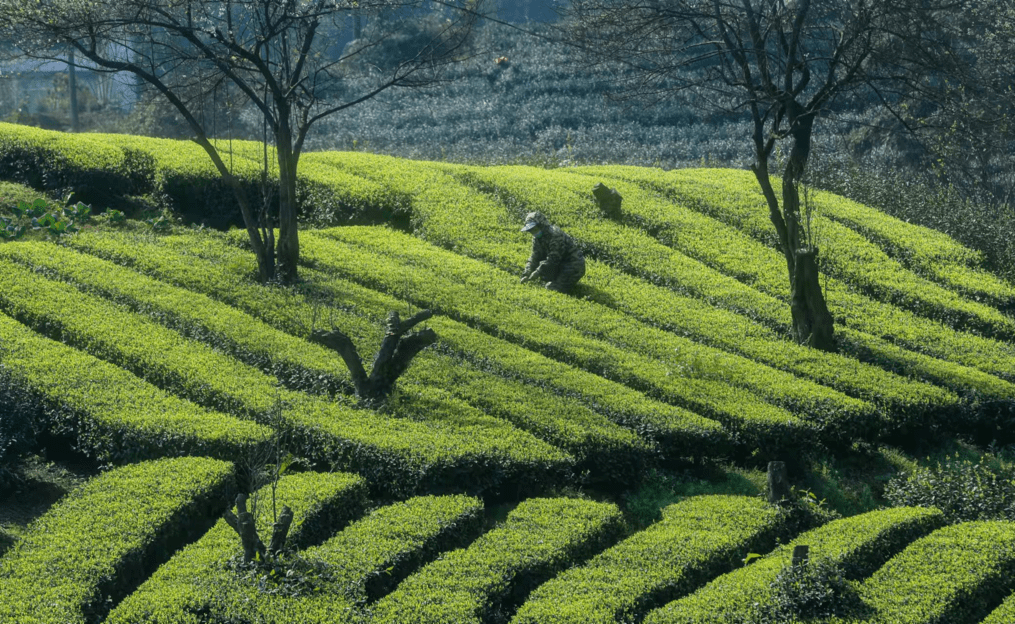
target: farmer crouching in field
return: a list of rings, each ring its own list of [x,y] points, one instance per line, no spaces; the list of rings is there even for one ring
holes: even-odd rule
[[[568,293],[585,274],[585,261],[583,255],[571,237],[556,226],[550,224],[541,212],[531,212],[526,217],[525,225],[521,228],[521,232],[529,232],[533,237],[532,253],[525,267],[521,281],[545,280],[545,288],[563,293]]]

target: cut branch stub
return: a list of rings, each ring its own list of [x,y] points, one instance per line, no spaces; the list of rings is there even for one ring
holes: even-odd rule
[[[287,506],[283,506],[282,511],[277,521],[274,523],[272,537],[268,548],[268,552],[273,555],[278,553],[284,547],[293,519],[294,515],[291,509]]]
[[[791,498],[791,493],[786,464],[780,461],[773,461],[768,463],[767,478],[767,494],[768,502],[772,504],[777,504]]]
[[[599,182],[593,189],[592,193],[598,205],[607,218],[615,220],[620,220],[622,216],[621,209],[622,197],[616,189],[609,188]]]
[[[317,330],[311,334],[310,339],[337,352],[349,368],[357,396],[368,403],[382,400],[390,394],[397,380],[407,369],[413,358],[423,349],[437,341],[437,335],[431,328],[408,334],[416,325],[432,317],[432,310],[423,310],[403,322],[397,312],[389,313],[385,326],[386,332],[380,348],[375,358],[369,377],[365,371],[362,361],[351,339],[340,330],[334,329],[328,332]]]
[[[257,534],[254,517],[246,510],[247,495],[242,493],[237,496],[235,503],[237,510],[237,514],[227,511],[224,517],[226,521],[237,533],[240,537],[244,552],[244,562],[249,563],[257,558],[263,559],[267,551]]]

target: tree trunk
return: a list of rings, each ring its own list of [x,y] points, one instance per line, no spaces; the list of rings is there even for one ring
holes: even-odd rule
[[[288,125],[288,115],[283,115],[280,109],[280,130],[277,137],[277,149],[279,168],[279,231],[276,254],[279,276],[283,283],[292,284],[296,282],[298,274],[299,246],[296,197],[296,177],[298,157],[293,152],[291,131]]]
[[[827,308],[825,298],[819,282],[819,274],[816,261],[818,248],[807,249],[796,252],[795,273],[792,280],[791,309],[795,338],[798,343],[829,352],[835,349],[833,320]]]
[[[809,158],[811,136],[813,128],[813,113],[803,113],[795,108],[791,112],[791,133],[793,144],[783,178],[783,211],[786,221],[787,239],[786,243],[794,258],[790,272],[791,294],[791,310],[796,342],[824,351],[835,351],[834,322],[828,310],[820,284],[817,264],[818,248],[806,239],[801,214],[799,185]]]
[[[386,333],[375,359],[369,377],[365,372],[361,359],[350,338],[338,329],[327,332],[321,330],[313,331],[310,339],[339,353],[349,368],[358,398],[368,403],[381,401],[391,393],[395,383],[408,367],[414,357],[423,349],[437,341],[437,334],[431,329],[405,335],[417,324],[432,317],[432,311],[423,310],[402,323],[397,312],[390,312],[386,324]]]
[[[68,54],[68,80],[69,106],[71,125],[71,131],[75,133],[79,132],[79,114],[77,92],[75,57],[73,48],[71,48]]]
[[[752,168],[769,208],[770,219],[775,227],[787,265],[791,296],[791,308],[794,338],[797,342],[825,351],[833,351],[835,347],[833,320],[828,310],[820,283],[816,260],[818,249],[807,244],[801,218],[798,184],[805,170],[809,156],[811,135],[813,128],[813,114],[802,111],[798,104],[791,102],[789,106],[790,132],[793,142],[782,183],[782,203],[781,207],[770,179],[768,164],[768,151],[762,139],[763,119],[756,118],[755,138],[757,163]]]

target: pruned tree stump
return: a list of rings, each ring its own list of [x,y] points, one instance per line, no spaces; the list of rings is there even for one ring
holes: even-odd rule
[[[311,334],[310,339],[337,352],[349,367],[357,398],[369,404],[381,402],[390,395],[398,378],[405,372],[414,357],[421,351],[437,341],[437,334],[431,329],[409,333],[412,328],[433,316],[432,310],[424,310],[402,322],[397,312],[390,312],[385,325],[386,331],[380,349],[375,357],[369,377],[365,371],[361,359],[351,339],[340,330],[334,329],[330,331],[316,330]]]
[[[612,220],[620,220],[622,217],[621,209],[622,197],[616,189],[609,188],[599,182],[593,189],[592,193],[598,205],[606,217]]]
[[[785,462],[777,461],[768,462],[767,479],[767,498],[769,503],[776,504],[791,498],[791,491]]]
[[[242,493],[237,496],[235,502],[237,513],[228,510],[224,516],[225,521],[233,528],[240,538],[244,553],[243,559],[244,563],[250,563],[254,561],[266,562],[269,555],[274,556],[284,548],[293,519],[293,511],[287,506],[283,506],[281,514],[274,524],[270,546],[266,548],[259,536],[256,529],[256,520],[247,509],[248,496]]]

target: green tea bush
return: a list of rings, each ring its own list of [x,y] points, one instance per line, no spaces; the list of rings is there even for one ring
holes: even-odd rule
[[[116,190],[126,190],[125,194],[138,194],[134,189],[144,188],[147,182],[128,162],[123,151],[96,136],[79,134],[73,135],[10,124],[0,124],[0,179],[16,182],[51,195],[62,196],[73,193],[75,200],[103,206],[116,204]]]
[[[829,604],[820,596],[832,588],[840,587],[837,578],[839,574],[850,580],[857,580],[870,575],[914,539],[927,534],[942,525],[942,513],[936,510],[917,508],[896,508],[868,513],[833,521],[799,535],[789,543],[763,557],[749,556],[749,565],[716,578],[691,595],[679,599],[649,613],[645,620],[645,624],[732,622],[745,623],[771,617],[770,606],[779,601],[786,610],[807,609],[808,602],[816,606]],[[797,579],[783,572],[791,562],[792,552],[796,545],[809,545],[811,559],[827,561],[816,570],[818,583],[792,587]]]
[[[517,278],[395,232],[373,228],[338,228],[305,236],[304,252],[323,268],[377,289],[406,284],[415,305],[441,307],[452,317],[510,338],[515,342],[647,392],[717,420],[752,442],[763,440],[772,447],[794,445],[793,439],[807,429],[836,431],[837,420],[874,418],[872,406],[811,383],[749,362],[735,355],[712,350],[699,358],[701,366],[694,370],[686,353],[702,350],[694,343],[609,312],[594,304],[519,284]],[[801,415],[767,402],[770,397],[773,403],[792,404]],[[440,281],[430,278],[437,269],[446,277]],[[747,379],[738,378],[734,372],[745,372]],[[804,387],[812,395],[802,397]],[[783,392],[781,401],[774,396]]]
[[[601,179],[564,170],[548,171],[520,167],[468,168],[461,178],[496,196],[514,213],[552,205],[554,221],[571,233],[588,254],[618,268],[598,265],[587,281],[596,297],[605,304],[670,331],[832,387],[847,394],[885,405],[897,419],[907,414],[911,420],[922,419],[927,411],[944,411],[954,405],[954,398],[938,389],[888,374],[884,370],[832,353],[816,360],[810,350],[788,340],[787,326],[771,327],[752,321],[750,315],[717,308],[722,291],[699,283],[710,269],[671,249],[638,227],[637,218],[629,225],[616,223],[604,216],[592,200],[590,189]],[[634,205],[632,212],[674,213],[673,204],[630,184],[608,179],[607,184],[616,185],[627,201]],[[707,240],[716,238],[717,222],[701,217],[694,232]],[[666,286],[686,287],[689,282],[699,282],[693,297],[679,294]],[[740,243],[733,237],[722,246],[723,254],[736,256]],[[778,314],[785,314],[786,306],[780,303]]]
[[[35,268],[42,268],[87,289],[108,296],[169,326],[225,352],[272,375],[290,388],[336,392],[351,389],[346,365],[337,353],[280,331],[228,305],[199,294],[158,281],[104,260],[42,242],[0,248],[0,255]],[[445,390],[575,455],[579,462],[578,469],[594,470],[599,478],[626,480],[647,460],[651,449],[635,435],[586,408],[575,406],[542,391],[480,371],[465,362],[437,354],[418,360],[404,379],[423,386]],[[339,325],[362,346],[378,344],[381,332],[377,326],[355,321]],[[400,407],[408,406],[411,400],[406,396]]]
[[[17,470],[19,459],[34,446],[39,429],[40,416],[37,409],[29,402],[25,401],[22,393],[6,370],[5,357],[0,353],[0,491],[5,490],[18,481]],[[0,343],[0,351],[8,348],[5,344]]]
[[[953,248],[956,241],[976,251],[987,268],[1011,282],[1015,279],[1015,216],[1010,208],[993,201],[989,197],[948,185],[931,171],[902,169],[881,163],[873,158],[856,158],[842,153],[830,152],[817,159],[812,159],[810,178],[816,186],[877,209],[899,220],[943,233],[954,240],[947,246]],[[911,248],[877,232],[880,241],[888,242],[888,250],[897,249],[903,258],[910,253]],[[989,279],[984,281],[990,289],[993,281]],[[977,266],[975,259],[970,266]]]
[[[986,618],[982,620],[981,624],[1007,624],[1015,620],[1015,594],[1012,594],[999,606],[990,613]]]
[[[178,545],[194,539],[208,528],[210,518],[222,512],[236,489],[232,464],[203,458],[180,458],[145,462],[116,469],[93,479],[66,497],[32,524],[17,544],[0,558],[0,620],[7,622],[78,624],[101,620],[112,606],[135,587],[162,562],[166,561]]]
[[[293,427],[297,454],[345,469],[353,467],[375,483],[386,485],[396,492],[412,491],[427,485],[466,487],[470,481],[477,488],[495,487],[506,481],[560,482],[573,462],[571,457],[500,420],[482,414],[434,390],[414,418],[398,418],[279,388],[274,378],[114,304],[83,293],[66,284],[55,282],[7,261],[0,273],[0,307],[40,330],[130,370],[161,387],[170,389],[195,402],[255,420],[268,421],[278,402],[283,403],[287,421]]]
[[[975,462],[960,458],[956,455],[929,467],[922,467],[894,478],[885,485],[884,496],[892,505],[933,507],[941,510],[949,522],[1004,519],[1015,520],[1015,468],[1010,464],[997,464],[993,458],[985,455]]]
[[[1004,521],[981,521],[957,524],[942,528],[912,543],[857,587],[858,593],[866,608],[874,611],[869,621],[887,624],[928,624],[940,622],[979,622],[1015,588],[1015,523]]]
[[[455,624],[505,620],[532,589],[561,570],[584,560],[617,538],[623,530],[622,514],[614,505],[575,499],[530,499],[518,505],[507,517],[503,526],[486,533],[467,548],[451,552],[403,581],[396,590],[372,606],[371,621],[381,623]]]
[[[379,336],[375,329],[390,310],[407,309],[405,301],[340,278],[309,269],[302,271],[315,290],[309,292],[273,289],[248,282],[252,259],[249,253],[205,235],[176,235],[152,240],[118,232],[106,232],[99,236],[85,233],[70,241],[72,247],[127,265],[165,281],[221,300],[291,335],[306,336],[314,326],[332,321],[355,339],[362,350],[377,349]],[[672,457],[729,454],[734,446],[718,422],[647,396],[624,385],[558,361],[498,337],[477,330],[441,314],[427,322],[439,334],[441,346],[453,355],[458,378],[475,369],[544,389],[561,398],[555,409],[565,416],[579,405],[597,412],[657,443],[665,454]],[[425,369],[434,366],[446,371],[448,361],[442,363],[423,352],[419,365],[408,369],[406,381],[429,377]],[[456,395],[475,397],[483,394],[481,386],[454,384]],[[326,297],[328,309],[325,317],[319,296]],[[366,316],[359,317],[345,310],[354,310]]]
[[[513,624],[618,622],[638,621],[651,609],[689,592],[715,576],[726,572],[750,552],[771,547],[785,520],[777,509],[756,498],[725,496],[700,496],[664,508],[661,521],[637,533],[591,559],[588,563],[568,570],[536,589],[511,620]]]
[[[26,420],[0,420],[0,431],[20,432],[14,439],[29,440],[28,418],[35,418],[35,427],[70,436],[76,448],[101,462],[119,464],[173,455],[203,455],[232,461],[256,451],[271,435],[271,430],[264,426],[205,409],[167,393],[112,364],[40,335],[0,312],[0,388],[6,395],[0,407]]]
[[[253,609],[261,596],[260,586],[277,583],[275,579],[263,579],[257,574],[249,575],[229,564],[243,554],[240,539],[224,519],[220,519],[204,535],[175,554],[136,590],[112,610],[105,621],[111,623],[149,623],[192,622],[201,612],[215,621],[229,622],[232,616],[239,617]],[[298,550],[318,542],[360,515],[366,504],[367,487],[363,479],[355,475],[340,473],[325,474],[309,472],[283,476],[274,487],[278,506],[288,505],[295,515],[287,542],[289,549]],[[265,542],[269,541],[273,519],[268,510],[272,487],[268,484],[257,493],[261,511],[256,518],[257,529]],[[223,512],[228,501],[222,500]]]
[[[738,209],[746,214],[760,213],[761,199],[750,199],[753,182],[749,173],[714,169],[665,172],[643,168],[610,166],[588,168],[580,170],[626,179],[663,193],[672,200],[669,211],[642,212],[641,204],[633,203],[630,209],[667,244],[747,283],[763,293],[788,302],[788,284],[784,259],[779,252],[714,218],[712,229],[738,235],[737,254],[729,254],[730,246],[705,235],[708,231],[687,227],[704,216],[725,214],[725,205],[741,204]],[[862,353],[869,348],[885,357],[898,351],[886,347],[885,341],[870,337],[890,337],[890,344],[974,368],[1010,380],[1015,352],[1004,342],[954,330],[938,320],[929,319],[852,291],[848,285],[833,277],[822,280],[830,310],[841,326],[836,328],[844,339],[845,347]],[[923,359],[908,358],[898,364],[916,372],[930,363]],[[938,368],[925,373],[932,379],[942,371]],[[761,219],[755,215],[759,230],[763,228]],[[764,308],[756,307],[755,314],[765,313]]]

